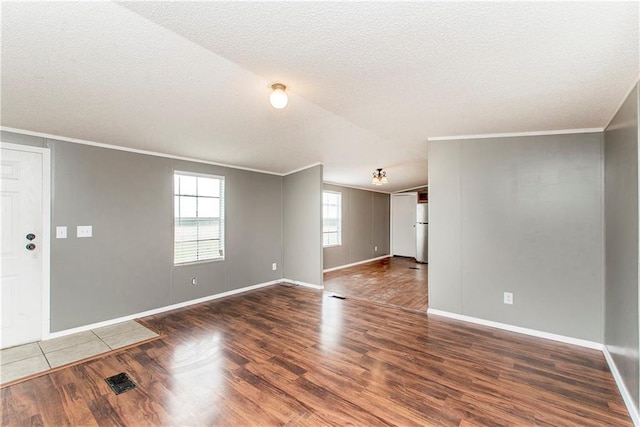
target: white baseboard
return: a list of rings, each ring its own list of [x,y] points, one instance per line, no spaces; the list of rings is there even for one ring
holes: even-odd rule
[[[632,397],[628,391],[613,359],[606,345],[595,342],[563,336],[521,327],[486,320],[463,315],[429,308],[427,311],[428,314],[446,317],[467,322],[524,334],[593,349],[600,350],[603,354],[622,397],[626,407],[633,422],[636,427],[640,427],[640,416],[639,411]]]
[[[324,268],[323,273],[334,271],[350,267],[367,263],[383,259],[392,257],[393,255],[389,254],[387,255],[386,255],[370,259],[357,262],[345,265],[343,265],[336,267],[325,269]]]
[[[322,290],[324,289],[324,285],[318,285],[304,282],[296,281],[289,279],[284,278],[286,279],[281,279],[280,283],[281,282],[283,282],[291,284],[310,288],[315,289]]]
[[[429,308],[426,313],[446,317],[495,328],[523,334],[547,339],[579,346],[599,350],[603,350],[603,345],[599,343],[550,333],[521,327],[477,318],[473,317]]]
[[[286,282],[285,278],[271,281],[241,288],[192,300],[174,304],[167,306],[142,312],[108,320],[48,334],[43,340],[47,340],[94,329],[119,323],[165,312],[225,297],[281,283]]]
[[[640,426],[640,417],[636,406],[624,383],[615,363],[606,345],[604,345],[602,350],[611,372],[625,404],[635,426]]]

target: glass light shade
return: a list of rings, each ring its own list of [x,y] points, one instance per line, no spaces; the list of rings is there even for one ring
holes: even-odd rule
[[[375,185],[380,186],[384,184],[388,183],[386,175],[386,172],[382,171],[384,170],[380,168],[373,173],[372,184]]]
[[[273,107],[277,109],[282,109],[286,107],[288,103],[288,96],[285,91],[285,86],[283,85],[273,84],[273,91],[270,95],[270,102]]]

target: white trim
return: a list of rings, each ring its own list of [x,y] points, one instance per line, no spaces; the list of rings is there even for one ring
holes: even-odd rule
[[[42,296],[42,327],[41,334],[42,338],[48,336],[50,329],[50,264],[51,228],[51,152],[50,148],[9,143],[0,141],[0,148],[40,154],[42,157],[42,249],[42,280],[41,284]]]
[[[631,395],[628,391],[613,359],[606,345],[604,345],[602,350],[607,363],[625,404],[635,426],[640,426],[640,417]]]
[[[322,248],[329,248],[342,246],[343,238],[343,214],[342,191],[337,191],[329,190],[322,188],[322,192],[321,194],[322,198],[321,205],[321,220],[323,225],[321,229],[322,243],[323,243]],[[324,245],[324,220],[333,218],[325,218],[324,214],[325,200],[325,193],[332,195],[337,196],[337,209],[336,213],[337,227],[336,234],[337,232],[338,242],[333,244]],[[333,231],[328,231],[327,234],[332,233],[333,235]]]
[[[43,247],[43,296],[43,309],[42,313],[43,317],[43,328],[42,335],[47,336],[50,331],[50,261],[51,239],[51,205],[52,201],[51,196],[51,150],[45,147],[43,154]]]
[[[314,289],[322,290],[324,289],[324,285],[318,285],[305,282],[297,281],[296,281],[289,279],[284,278],[279,281],[294,285],[306,287]]]
[[[633,83],[622,99],[614,110],[610,118],[604,127],[604,131],[605,130],[611,125],[611,123],[629,96],[633,91],[634,90],[636,85],[640,85],[640,76],[638,76],[636,80]]]
[[[269,286],[281,283],[284,281],[279,279],[245,287],[188,301],[174,304],[167,306],[109,320],[95,323],[61,331],[49,334],[42,340],[56,338],[76,333],[90,330],[123,322],[157,314],[209,301]]]
[[[224,180],[226,176],[207,173],[195,172],[187,171],[176,169],[173,170],[175,176],[175,174],[197,177],[211,178]]]
[[[173,159],[212,165],[241,170],[280,176],[285,176],[305,170],[323,164],[322,162],[318,162],[283,173],[276,172],[234,165],[175,155],[153,151],[132,148],[110,144],[101,143],[88,140],[66,137],[57,135],[14,128],[4,126],[0,126],[0,130],[43,138],[57,140],[84,145],[135,153]]]
[[[321,162],[317,162],[312,164],[293,170],[279,175],[283,176],[286,176],[309,169],[314,167],[323,165],[323,163]]]
[[[429,308],[426,314],[441,316],[476,324],[509,331],[556,341],[593,349],[602,350],[604,346],[600,343],[574,338],[555,334],[516,326],[487,320],[459,314]]]
[[[42,154],[46,151],[49,151],[49,148],[30,145],[25,145],[6,142],[0,140],[0,148],[10,149],[11,150],[28,152]]]
[[[387,258],[391,258],[393,256],[390,254],[386,255],[385,255],[378,257],[357,262],[326,269],[323,270],[323,273],[334,271],[346,268],[363,264]]]
[[[187,157],[174,155],[158,152],[108,144],[73,138],[65,137],[57,135],[31,131],[8,127],[0,126],[0,130],[49,139],[57,140],[84,145],[135,153],[165,158],[194,162],[247,171],[279,176],[285,176],[293,172],[282,173],[267,171],[259,169],[245,167]],[[302,170],[311,166],[308,166],[301,169]]]
[[[566,134],[595,133],[604,131],[603,127],[597,128],[568,129],[560,130],[539,131],[523,132],[504,133],[486,134],[464,135],[452,136],[430,137],[426,141],[437,141],[458,140],[477,139],[500,138],[514,137],[533,136],[561,135]]]
[[[426,314],[445,317],[490,327],[542,338],[598,350],[602,351],[617,386],[620,392],[626,407],[635,426],[640,426],[640,415],[632,397],[628,390],[606,345],[595,342],[563,336],[521,327],[481,319],[459,314],[429,308]]]
[[[348,188],[360,190],[373,192],[378,193],[391,195],[393,193],[367,188],[354,186],[352,185],[348,185],[336,183],[335,182],[323,181],[323,184]]]
[[[423,184],[425,185],[422,185],[405,189],[401,190],[394,191],[392,194],[399,194],[404,192],[408,192],[414,190],[420,189],[425,187],[428,188],[428,184]]]

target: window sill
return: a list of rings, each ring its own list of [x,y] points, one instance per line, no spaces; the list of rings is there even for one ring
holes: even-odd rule
[[[194,261],[181,263],[174,263],[173,267],[179,267],[195,265],[208,263],[224,261],[226,259],[223,257],[219,258],[218,258],[203,260]]]
[[[326,245],[322,247],[324,248],[328,248],[339,247],[343,245],[341,244],[335,244],[331,245]]]

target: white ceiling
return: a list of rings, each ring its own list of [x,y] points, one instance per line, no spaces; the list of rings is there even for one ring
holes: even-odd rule
[[[390,184],[382,189],[392,191],[424,185],[427,179],[427,138],[440,136],[541,131],[604,127],[639,76],[639,3],[431,2],[94,2],[2,2],[1,126],[189,157],[279,173],[284,173],[319,162],[324,163],[325,181],[370,188],[370,175],[376,167],[386,168]],[[274,110],[268,103],[268,84],[277,80],[289,85],[290,103],[285,110]]]

